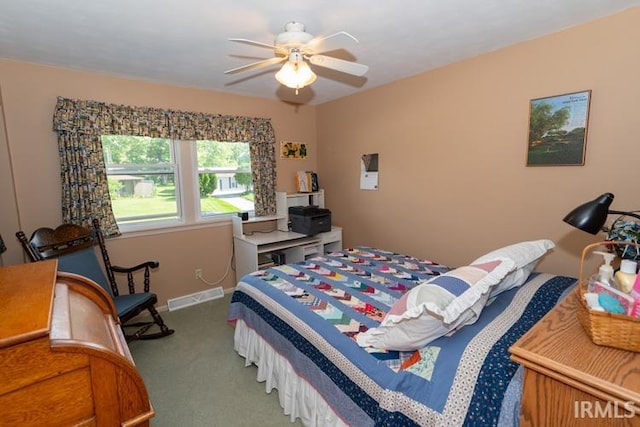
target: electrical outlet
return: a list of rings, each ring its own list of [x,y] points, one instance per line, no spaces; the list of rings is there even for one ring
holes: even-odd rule
[[[201,279],[202,277],[202,269],[198,268],[196,269],[195,270],[195,279]]]

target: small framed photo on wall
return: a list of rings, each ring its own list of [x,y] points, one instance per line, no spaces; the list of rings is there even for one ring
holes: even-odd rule
[[[372,153],[370,154],[363,154],[360,161],[361,167],[360,189],[365,190],[378,190],[379,159],[379,153]]]
[[[586,150],[586,144],[591,90],[583,91],[530,100],[529,125],[527,159],[527,166],[551,166],[584,165]]]
[[[307,156],[307,148],[306,144],[301,142],[287,141],[280,141],[280,159],[305,159]]]

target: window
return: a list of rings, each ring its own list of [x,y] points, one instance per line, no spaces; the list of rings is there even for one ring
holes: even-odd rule
[[[102,142],[110,195],[114,214],[119,226],[142,226],[154,224],[166,224],[171,221],[187,223],[242,211],[254,211],[249,143],[208,141],[173,141],[169,139],[118,135],[102,135]],[[197,206],[190,208],[183,200],[198,200]],[[179,179],[192,175],[193,179]]]
[[[104,135],[102,139],[103,151],[107,173],[109,190],[113,209],[118,225],[161,220],[176,219],[180,217],[179,188],[177,176],[174,148],[171,140],[158,138],[115,135]]]
[[[232,143],[204,140],[196,142],[197,156],[198,187],[200,196],[200,212],[202,216],[207,216],[244,211],[254,211],[252,178],[250,160],[249,143],[237,142]]]

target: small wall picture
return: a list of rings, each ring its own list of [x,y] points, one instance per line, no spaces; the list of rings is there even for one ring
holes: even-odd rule
[[[283,159],[305,159],[307,156],[307,147],[305,143],[289,141],[281,141],[280,146],[280,157]]]
[[[378,153],[373,153],[371,154],[363,154],[361,158],[360,164],[361,168],[360,187],[363,190],[378,190],[379,157]]]
[[[577,92],[530,100],[529,128],[527,158],[527,166],[584,165],[591,90]]]

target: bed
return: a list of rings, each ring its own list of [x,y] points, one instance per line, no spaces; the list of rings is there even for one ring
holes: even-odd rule
[[[576,282],[576,278],[532,272],[538,259],[551,247],[551,243],[538,249],[534,257],[517,258],[523,251],[507,264],[504,248],[470,263],[473,268],[497,255],[504,268],[498,282],[479,293],[481,312],[470,311],[471,317],[419,348],[392,349],[363,344],[362,339],[381,331],[397,331],[389,321],[394,310],[425,284],[452,279],[461,268],[456,269],[390,251],[367,247],[358,247],[330,253],[295,264],[278,266],[252,273],[241,278],[232,296],[228,319],[235,327],[234,346],[247,365],[254,364],[258,367],[257,380],[266,383],[267,392],[277,389],[281,406],[293,422],[299,417],[306,426],[510,425],[518,424],[522,372],[509,357],[508,348],[562,298]],[[498,292],[493,292],[507,281],[516,283]],[[421,304],[422,313],[433,317],[433,312]]]

